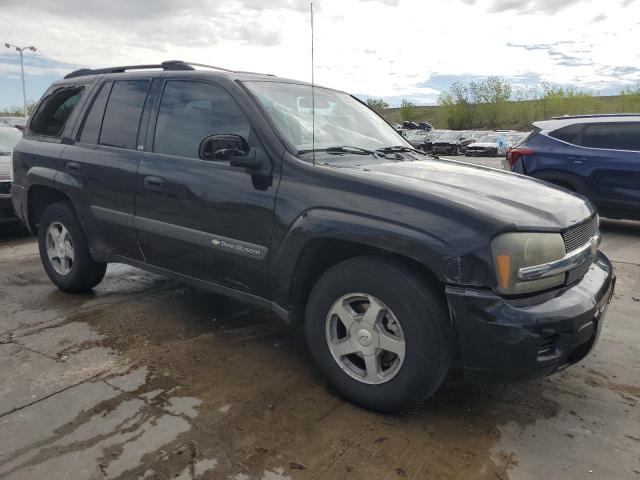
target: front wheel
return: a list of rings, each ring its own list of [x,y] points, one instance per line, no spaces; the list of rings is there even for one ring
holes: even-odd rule
[[[403,412],[413,408],[436,391],[448,372],[451,360],[451,350],[449,318],[442,293],[418,273],[394,261],[376,257],[360,257],[342,262],[324,273],[313,288],[307,306],[305,324],[307,342],[314,359],[332,387],[348,400],[366,408],[383,412]]]
[[[69,292],[83,292],[91,289],[101,282],[106,272],[106,263],[97,263],[92,260],[84,234],[70,202],[59,202],[50,205],[46,208],[39,223],[38,233],[39,253],[45,270],[52,281],[59,289]]]

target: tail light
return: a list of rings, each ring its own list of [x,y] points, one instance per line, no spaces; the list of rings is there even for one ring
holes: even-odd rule
[[[533,149],[529,148],[510,148],[507,153],[507,160],[511,169],[513,170],[515,164],[521,157],[529,155],[533,155],[535,153]]]

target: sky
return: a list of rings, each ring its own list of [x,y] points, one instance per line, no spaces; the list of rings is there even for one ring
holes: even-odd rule
[[[539,87],[542,82],[574,87],[600,94],[612,94],[640,84],[640,0],[315,0],[315,83],[338,89],[363,97],[383,98],[393,106],[405,98],[419,104],[435,104],[439,94],[455,81],[467,82],[497,75],[508,79],[516,86]],[[37,100],[50,83],[76,68],[153,63],[173,59],[211,64],[233,69],[256,71],[307,81],[311,78],[311,45],[309,1],[299,0],[0,0],[0,44],[35,45],[37,52],[25,52],[25,68],[28,100]],[[22,104],[18,52],[3,47],[0,51],[0,108]]]

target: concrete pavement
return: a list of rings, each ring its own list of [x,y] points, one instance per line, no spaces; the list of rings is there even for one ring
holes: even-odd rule
[[[269,314],[130,267],[112,264],[104,281],[91,294],[71,295],[55,290],[42,269],[34,240],[17,230],[0,234],[0,478],[15,479],[267,479],[468,479],[593,478],[640,479],[640,328],[640,223],[603,220],[603,249],[614,262],[619,280],[597,349],[581,363],[549,378],[516,385],[446,387],[413,415],[384,417],[343,402],[328,389],[310,361],[300,329],[290,328]]]

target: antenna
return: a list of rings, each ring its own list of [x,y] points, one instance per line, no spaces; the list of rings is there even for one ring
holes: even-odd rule
[[[314,21],[313,6],[313,2],[310,2],[311,30],[311,77],[312,99],[312,161],[315,166],[315,93],[314,70]]]

